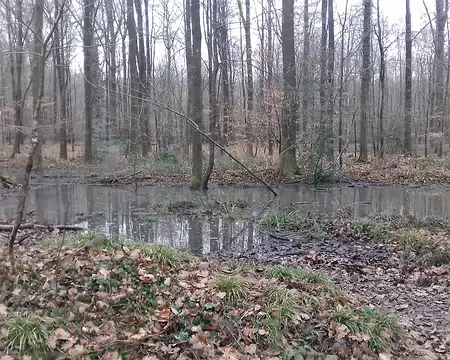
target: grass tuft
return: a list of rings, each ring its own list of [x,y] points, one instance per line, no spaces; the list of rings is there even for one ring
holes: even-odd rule
[[[419,230],[415,229],[399,229],[394,231],[392,235],[394,241],[395,241],[401,245],[416,250],[421,250],[427,245],[428,241],[426,235]]]
[[[377,351],[381,351],[387,348],[393,340],[399,336],[401,332],[400,327],[396,324],[395,320],[374,310],[370,309],[358,310],[345,308],[337,312],[333,317],[334,321],[347,327],[352,334],[363,334],[368,336],[369,340],[369,349]]]
[[[29,354],[40,355],[40,358],[49,352],[49,349],[46,343],[47,338],[49,333],[46,324],[40,318],[33,316],[21,316],[4,322],[1,326],[6,329],[5,337],[3,340],[5,345],[5,349],[9,352],[18,352],[21,354]]]
[[[149,257],[155,262],[161,265],[169,266],[173,268],[177,268],[191,259],[191,256],[186,252],[178,250],[166,246],[160,245],[148,244],[142,245],[140,244],[135,246],[141,250],[143,254]]]
[[[221,276],[218,280],[216,284],[217,290],[226,294],[225,300],[230,304],[234,304],[235,305],[243,301],[247,298],[248,294],[248,290],[246,282],[241,278],[237,276]]]

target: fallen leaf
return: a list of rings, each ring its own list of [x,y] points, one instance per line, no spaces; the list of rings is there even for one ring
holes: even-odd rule
[[[2,316],[6,316],[7,314],[7,308],[4,304],[0,304],[0,315]]]
[[[102,359],[105,360],[118,360],[119,358],[119,353],[116,351],[110,351],[104,354]]]
[[[245,347],[244,351],[246,351],[244,352],[250,355],[255,355],[257,349],[257,345],[256,344],[252,344],[250,345]]]

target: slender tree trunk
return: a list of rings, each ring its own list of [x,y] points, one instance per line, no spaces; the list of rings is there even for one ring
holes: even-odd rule
[[[201,55],[201,45],[202,39],[201,32],[200,9],[200,4],[199,0],[191,0],[192,42],[192,90],[193,88],[192,100],[193,120],[200,130],[202,126],[202,113],[203,109],[202,98],[202,85],[201,66],[202,62]],[[197,131],[193,131],[192,136],[192,164],[191,187],[195,189],[199,189],[202,181],[202,143],[200,135]]]
[[[267,91],[268,95],[267,102],[268,126],[268,152],[271,157],[273,154],[274,141],[273,130],[273,105],[272,107],[274,89],[273,88],[273,40],[272,29],[273,25],[272,20],[272,0],[267,0],[268,2],[267,29],[268,27],[267,34]]]
[[[137,61],[138,54],[137,37],[136,24],[134,16],[134,11],[133,0],[127,0],[127,29],[129,41],[128,54],[128,63],[130,74],[130,94],[131,98],[130,101],[131,105],[130,122],[130,135],[129,139],[130,147],[130,154],[133,156],[137,156],[138,152],[138,132],[140,108],[140,98],[139,83],[140,81],[138,72]]]
[[[193,74],[192,51],[192,41],[191,18],[191,5],[190,0],[185,0],[184,5],[185,9],[184,13],[185,19],[185,52],[187,75],[187,115],[189,118],[193,118],[193,94],[192,90],[193,82]],[[190,144],[192,140],[192,132],[189,126],[186,126],[185,131],[185,136],[186,140],[185,145],[186,156],[189,157]]]
[[[146,123],[148,122],[148,108],[147,104],[143,101],[146,90],[146,74],[147,70],[146,67],[146,63],[143,20],[141,0],[135,0],[135,5],[137,17],[138,50],[137,58],[139,71],[139,99],[140,104],[139,113],[138,124],[139,132],[142,134],[141,139],[141,144],[142,156],[147,157],[148,153],[149,143],[149,139],[145,138],[145,129],[147,129]]]
[[[218,33],[217,22],[217,0],[208,0],[207,17],[207,37],[208,59],[208,79],[209,101],[210,110],[209,117],[209,130],[211,138],[216,142],[218,138],[217,129],[218,110],[217,89],[217,74],[219,69],[219,65],[217,49],[217,37]],[[209,142],[209,151],[208,166],[202,180],[202,189],[206,190],[208,187],[208,183],[214,166],[215,152],[215,145],[211,142]]]
[[[147,95],[151,93],[151,67],[153,62],[152,59],[152,48],[151,46],[153,39],[150,39],[150,34],[149,7],[148,0],[144,0],[145,16],[145,28],[146,62],[146,73],[145,82]],[[151,152],[151,146],[150,121],[150,110],[149,105],[146,105],[146,117],[143,124],[143,132],[145,139],[145,143],[147,144],[146,149],[143,148],[143,156],[147,156],[149,151]],[[153,27],[153,21],[152,24]]]
[[[404,146],[404,153],[407,157],[412,155],[412,135],[411,131],[412,127],[412,46],[411,27],[411,23],[410,0],[405,0],[406,6],[406,30],[405,34],[406,52],[405,77],[405,104],[404,117],[405,121]]]
[[[315,169],[315,173],[321,172],[322,164],[322,158],[325,148],[327,140],[326,111],[327,89],[327,14],[328,0],[322,0],[321,5],[321,30],[320,53],[320,77],[319,94],[320,110],[318,138],[318,148],[315,150],[317,154],[316,156],[315,163],[319,164],[319,169]]]
[[[380,100],[378,112],[378,155],[380,159],[384,157],[384,119],[385,97],[386,89],[385,82],[386,68],[386,64],[385,60],[386,50],[383,44],[383,34],[381,25],[381,21],[379,0],[377,0],[377,37],[380,54],[379,82],[380,94]]]
[[[66,94],[67,90],[63,60],[63,54],[64,50],[63,41],[63,22],[61,21],[58,29],[56,29],[54,33],[55,53],[56,70],[57,74],[58,84],[60,95],[59,127],[59,157],[62,159],[67,159],[67,141],[66,132],[67,110],[66,106],[67,106]],[[55,8],[59,10],[60,6],[59,0],[55,0]]]
[[[23,116],[22,115],[23,110],[22,99],[22,76],[24,53],[23,15],[23,0],[16,0],[15,4],[15,8],[17,24],[17,49],[14,56],[13,39],[13,28],[11,16],[11,11],[9,5],[6,9],[6,11],[8,26],[8,36],[11,54],[10,55],[11,81],[13,94],[14,112],[14,123],[16,128],[12,157],[20,153],[20,146],[23,142],[22,121]]]
[[[109,56],[109,64],[108,81],[109,97],[108,101],[109,105],[108,124],[108,133],[110,137],[116,134],[117,130],[117,72],[116,49],[117,36],[116,32],[114,28],[114,19],[113,0],[105,0],[105,9],[107,20],[107,28],[109,35],[109,39],[110,43],[108,44]]]
[[[226,0],[220,0],[219,9],[220,14],[219,19],[220,22],[218,31],[220,35],[219,50],[221,62],[220,67],[220,71],[222,83],[223,103],[222,109],[223,113],[223,120],[222,143],[223,147],[227,145],[228,139],[230,132],[230,99],[229,68],[228,54],[229,52],[228,27],[228,9]]]
[[[445,28],[447,20],[447,14],[445,10],[447,7],[446,5],[444,9],[444,1],[446,2],[449,0],[436,0],[436,29],[435,62],[436,66],[435,79],[435,85],[434,92],[435,102],[433,114],[434,120],[435,118],[433,131],[435,132],[437,139],[434,143],[434,150],[437,155],[442,157],[442,139],[443,135],[441,133],[443,125],[444,117],[444,74],[445,58],[444,54],[445,34]]]
[[[345,10],[344,14],[344,18],[341,25],[341,36],[340,59],[339,82],[339,118],[338,141],[339,163],[339,167],[342,168],[343,166],[343,150],[344,152],[343,143],[343,103],[344,81],[344,52],[345,34],[347,19],[348,4],[348,0],[346,0]]]
[[[303,90],[302,105],[302,112],[303,120],[302,125],[303,135],[306,140],[306,136],[308,127],[309,117],[310,90],[311,86],[310,69],[309,65],[310,61],[310,45],[309,4],[308,0],[304,0],[304,5],[303,32],[304,30],[303,39],[303,65],[302,86]]]
[[[246,7],[245,19],[244,16],[241,0],[238,0],[238,5],[241,18],[243,23],[245,35],[246,51],[247,80],[247,106],[246,127],[245,125],[246,133],[246,143],[247,141],[246,152],[247,156],[253,156],[253,147],[252,124],[254,105],[253,101],[254,93],[253,73],[252,56],[251,36],[250,19],[250,0],[245,0],[245,9]]]
[[[362,67],[361,84],[361,95],[360,99],[361,103],[360,115],[359,148],[360,152],[359,157],[359,161],[366,162],[368,161],[367,130],[367,121],[370,110],[370,103],[369,105],[370,98],[369,94],[370,90],[371,72],[371,22],[372,0],[364,0],[364,10],[363,33]]]
[[[34,110],[37,106],[40,93],[40,75],[41,77],[40,69],[42,68],[43,56],[41,56],[43,49],[43,24],[44,4],[44,0],[36,0],[34,7],[34,27],[33,31],[34,39],[33,38],[34,46],[33,62],[32,85],[33,106]],[[42,155],[43,137],[44,133],[42,128],[43,124],[43,119],[42,114],[40,111],[37,117],[37,126],[38,142],[35,154],[34,165],[38,172],[43,172]]]
[[[85,119],[84,160],[86,164],[92,164],[93,157],[92,150],[92,128],[94,109],[93,110],[94,100],[94,63],[93,59],[94,33],[94,22],[95,0],[84,0],[84,13],[83,36],[84,68],[84,85]]]
[[[335,59],[335,50],[334,27],[334,11],[333,0],[328,0],[328,33],[329,42],[328,40],[327,78],[328,78],[327,85],[328,90],[326,129],[326,153],[330,164],[334,164],[334,139],[333,130],[334,120],[333,122],[334,114],[334,81]]]
[[[295,56],[294,33],[294,0],[283,0],[282,5],[282,42],[283,64],[283,78],[284,82],[283,93],[282,123],[281,126],[282,146],[281,148],[282,152],[280,157],[279,172],[280,177],[285,173],[292,175],[298,171],[296,159],[296,127],[298,112],[296,68]]]

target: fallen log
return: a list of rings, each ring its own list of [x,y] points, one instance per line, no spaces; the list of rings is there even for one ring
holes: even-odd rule
[[[89,230],[85,228],[80,226],[66,225],[46,225],[30,223],[26,223],[20,225],[19,229],[46,229],[53,230],[55,229],[67,231],[82,231]],[[0,231],[12,231],[14,227],[14,225],[4,224],[0,224]]]

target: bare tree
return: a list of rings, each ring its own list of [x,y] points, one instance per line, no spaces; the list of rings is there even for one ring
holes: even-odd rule
[[[410,2],[409,0],[405,0],[406,8],[406,14],[405,18],[406,22],[405,41],[406,47],[405,72],[405,108],[404,113],[405,123],[404,146],[404,154],[408,156],[412,156],[412,136],[411,132],[412,128],[412,48],[411,25],[411,19]]]
[[[310,93],[311,92],[310,69],[309,65],[310,61],[310,43],[309,4],[308,0],[304,0],[304,4],[303,33],[303,63],[302,86],[303,91],[302,100],[302,107],[303,123],[302,128],[304,137],[306,135],[308,123],[309,115]]]
[[[140,82],[137,64],[138,49],[137,44],[137,37],[136,24],[134,14],[133,0],[127,0],[127,28],[129,41],[128,52],[128,63],[130,74],[130,100],[131,104],[129,140],[129,147],[131,155],[136,156],[138,152],[138,129],[140,110],[140,97],[139,84]]]
[[[359,161],[365,162],[368,161],[367,130],[367,121],[370,110],[369,101],[369,96],[371,77],[371,22],[372,0],[363,0],[364,8],[363,35],[362,63],[361,84],[361,104],[359,144],[360,153],[359,156]]]
[[[202,124],[202,113],[203,109],[202,98],[201,53],[201,45],[202,39],[200,17],[200,5],[199,0],[191,0],[191,10],[192,46],[192,87],[193,91],[192,98],[192,103],[193,119],[198,128],[201,128]],[[192,163],[191,186],[192,188],[196,189],[200,188],[202,180],[202,143],[200,135],[196,130],[192,134]]]
[[[84,70],[84,95],[85,117],[84,162],[91,165],[93,159],[92,142],[92,129],[94,113],[93,107],[94,103],[94,55],[93,51],[94,43],[94,24],[95,0],[84,0],[83,33]]]
[[[298,110],[296,68],[294,38],[294,0],[283,0],[282,5],[282,42],[283,64],[283,78],[284,82],[283,93],[282,123],[281,126],[281,151],[279,163],[279,172],[280,178],[284,173],[293,174],[298,171],[296,159],[296,126],[298,114]]]
[[[334,79],[335,57],[335,49],[334,26],[334,9],[333,0],[328,0],[328,34],[329,42],[328,40],[327,73],[327,86],[328,90],[327,99],[327,108],[326,131],[326,152],[328,160],[331,164],[334,162],[334,142],[333,129],[334,107]]]
[[[252,121],[254,106],[253,102],[254,92],[253,74],[252,55],[251,35],[250,22],[250,0],[245,0],[245,10],[246,8],[245,19],[244,16],[241,0],[238,0],[238,4],[240,16],[244,27],[245,36],[246,52],[247,81],[247,103],[246,122],[245,126],[246,132],[246,149],[247,156],[253,156],[252,130],[251,129],[252,125]]]

